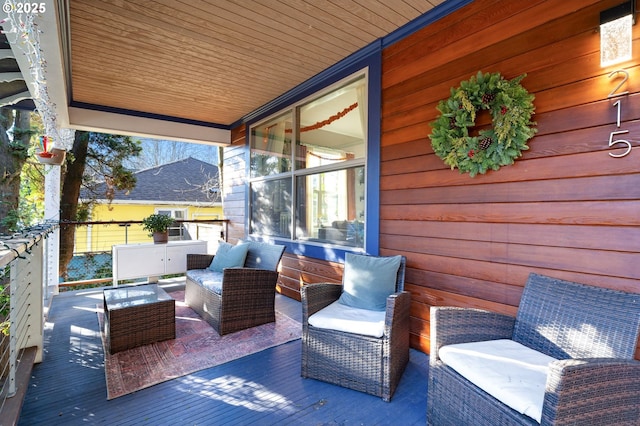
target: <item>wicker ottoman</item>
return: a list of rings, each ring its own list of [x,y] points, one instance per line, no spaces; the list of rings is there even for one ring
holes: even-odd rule
[[[159,341],[175,338],[175,301],[161,288],[155,284],[118,288],[104,290],[104,331],[106,338],[107,351],[112,354],[116,352]]]

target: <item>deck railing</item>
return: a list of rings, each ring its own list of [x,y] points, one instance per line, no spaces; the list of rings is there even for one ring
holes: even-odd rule
[[[61,257],[71,259],[61,272],[59,288],[62,292],[66,289],[89,285],[108,285],[112,277],[112,246],[122,244],[150,243],[154,240],[143,230],[141,221],[93,221],[89,222],[65,222],[60,224],[60,231],[64,232],[71,228],[74,228],[74,243],[72,247],[61,244],[60,253]],[[215,253],[219,239],[225,240],[227,233],[227,220],[213,220],[177,220],[169,229],[169,240],[203,240],[209,242],[208,252]]]
[[[0,384],[0,419],[8,408],[8,402],[18,393],[17,374],[18,368],[23,364],[28,364],[30,372],[31,364],[42,361],[43,345],[43,331],[45,290],[44,285],[47,281],[45,263],[47,256],[47,245],[42,241],[55,230],[57,224],[45,224],[10,235],[0,235]]]
[[[107,285],[112,281],[111,250],[112,245],[152,242],[152,238],[143,230],[140,221],[123,221],[119,222],[101,222],[49,223],[33,227],[11,235],[0,234],[0,419],[13,415],[12,411],[19,410],[33,362],[43,361],[43,340],[46,312],[51,296],[57,293],[59,286],[92,284]],[[214,253],[220,239],[224,240],[227,234],[227,220],[196,220],[192,221],[177,221],[170,231],[170,240],[206,240],[210,245],[207,251]],[[66,282],[55,274],[59,254],[65,250],[72,250],[73,258],[95,259],[99,255],[108,261],[102,267],[90,268],[86,263],[81,267],[84,271],[83,279],[72,282]],[[63,227],[76,227],[74,247],[59,247],[59,235]],[[26,369],[26,384],[20,388],[22,373]]]

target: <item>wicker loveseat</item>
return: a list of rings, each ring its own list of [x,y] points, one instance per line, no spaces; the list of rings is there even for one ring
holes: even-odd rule
[[[277,268],[285,248],[283,245],[279,245],[250,241],[244,267],[226,268],[221,273],[207,269],[215,255],[191,254],[187,255],[187,267],[185,293],[185,302],[204,319],[221,335],[275,321],[275,291],[278,275]]]
[[[320,283],[304,285],[301,289],[303,323],[301,373],[303,377],[316,379],[381,397],[385,402],[390,400],[399,383],[409,359],[409,324],[410,294],[403,290],[406,264],[406,257],[399,256],[400,264],[395,274],[395,293],[386,297],[386,308],[382,307],[382,337],[377,337],[356,333],[316,327],[310,324],[310,317],[337,301],[343,293],[346,274],[343,274],[343,286],[329,283]]]
[[[475,309],[437,307],[431,310],[431,346],[427,417],[430,425],[618,425],[640,425],[640,362],[634,360],[640,326],[640,294],[628,293],[574,283],[531,273],[523,293],[516,318]],[[500,368],[508,369],[505,352],[479,357],[482,364],[498,358],[495,368],[473,366],[474,374],[463,370],[473,363],[467,360],[455,370],[442,360],[442,356],[463,349],[477,359],[479,346],[496,342],[525,346],[524,351],[532,349],[542,357],[553,357],[535,374],[542,374],[536,393],[539,420],[526,411],[513,409],[494,397],[495,388],[485,391],[469,381],[501,373]],[[508,398],[523,387],[523,382],[510,372],[505,387]],[[510,361],[522,369],[523,357]],[[528,363],[525,370],[534,370]]]

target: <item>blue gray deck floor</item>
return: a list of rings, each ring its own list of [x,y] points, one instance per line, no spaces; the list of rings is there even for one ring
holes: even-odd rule
[[[106,395],[103,353],[95,311],[103,291],[95,289],[64,293],[53,298],[45,328],[44,361],[34,367],[19,420],[20,425],[277,425],[425,425],[426,409],[428,355],[411,349],[410,362],[391,402],[387,403],[376,397],[300,376],[301,340],[293,341],[225,364],[172,380],[108,401]],[[294,319],[301,320],[300,302],[278,295],[276,300],[277,308]]]

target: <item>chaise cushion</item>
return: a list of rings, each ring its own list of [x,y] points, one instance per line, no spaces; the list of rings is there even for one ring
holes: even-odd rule
[[[471,382],[509,407],[540,422],[541,418],[549,363],[556,359],[511,340],[502,339],[496,340],[448,345],[440,348],[438,354],[443,362]]]
[[[385,317],[386,313],[383,311],[375,311],[351,307],[343,304],[336,301],[324,308],[309,317],[308,321],[313,327],[340,331],[381,338],[384,333]]]
[[[235,246],[224,242],[220,242],[216,253],[209,267],[210,270],[218,272],[222,272],[226,268],[243,267],[246,259],[249,246],[249,243],[241,243]]]
[[[356,308],[381,311],[386,310],[386,298],[395,292],[398,270],[401,262],[402,256],[380,257],[368,256],[346,253],[343,277],[343,291],[339,299],[339,303]]]

